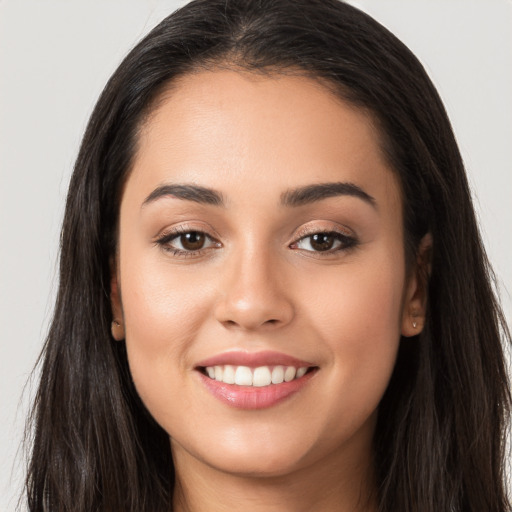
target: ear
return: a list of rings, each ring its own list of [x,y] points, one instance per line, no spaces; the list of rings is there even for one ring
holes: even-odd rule
[[[119,283],[119,279],[117,271],[117,266],[114,261],[111,261],[111,270],[110,293],[111,306],[113,319],[111,325],[111,331],[113,338],[117,341],[122,341],[125,337],[124,322]]]
[[[424,329],[425,322],[428,292],[428,283],[431,271],[431,254],[433,241],[430,233],[427,233],[420,242],[416,255],[416,260],[413,267],[410,272],[406,286],[404,301],[402,312],[401,333],[404,337],[409,337],[417,335]]]

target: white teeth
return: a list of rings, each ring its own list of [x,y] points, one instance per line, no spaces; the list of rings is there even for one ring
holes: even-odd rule
[[[287,367],[284,374],[284,378],[285,382],[289,382],[293,380],[294,379],[296,374],[296,370],[294,367],[290,366],[288,367]]]
[[[306,367],[302,367],[298,369],[297,368],[296,378],[300,378],[300,377],[304,376],[307,371],[308,368]]]
[[[308,372],[308,367],[304,367],[296,368],[292,366],[286,366],[278,365],[274,367],[263,366],[252,369],[246,366],[219,365],[212,367],[206,367],[205,369],[208,376],[212,379],[229,384],[234,384],[242,386],[264,387],[273,384],[279,384],[303,377]]]
[[[258,387],[268,386],[272,383],[271,377],[271,373],[269,368],[265,366],[266,367],[259,367],[254,370],[253,379],[253,386]]]
[[[253,382],[253,377],[250,367],[240,366],[236,368],[235,377],[235,384],[239,385],[252,386]]]
[[[273,384],[281,384],[284,380],[284,370],[283,366],[275,366],[272,372],[271,379],[271,380]]]
[[[223,382],[227,384],[234,384],[235,382],[235,369],[234,367],[230,365],[226,365],[224,368],[223,378]]]

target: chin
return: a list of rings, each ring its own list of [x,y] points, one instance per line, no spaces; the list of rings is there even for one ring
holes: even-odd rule
[[[226,473],[236,475],[240,477],[254,478],[255,477],[264,478],[279,477],[287,475],[301,468],[302,457],[297,457],[297,454],[277,453],[270,455],[266,453],[255,453],[251,450],[246,450],[246,453],[237,452],[239,453],[226,454],[222,457],[218,456],[214,458],[210,457],[205,462],[216,469]]]
[[[222,437],[222,441],[210,440],[207,445],[193,443],[179,444],[173,441],[173,457],[180,459],[185,455],[194,457],[199,463],[205,464],[215,470],[228,474],[234,474],[241,477],[280,477],[291,473],[299,469],[305,464],[309,450],[305,450],[306,443],[303,438],[301,442],[292,436],[276,436],[269,432],[262,436],[248,435],[244,433],[232,431]]]

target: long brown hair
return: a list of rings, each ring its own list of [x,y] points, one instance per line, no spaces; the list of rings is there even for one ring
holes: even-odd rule
[[[195,0],[164,20],[128,54],[106,86],[88,123],[70,185],[61,240],[60,282],[53,320],[41,358],[41,379],[31,419],[32,451],[26,486],[30,512],[161,511],[172,509],[173,466],[168,435],[156,424],[139,399],[130,377],[124,344],[113,341],[110,332],[110,261],[116,248],[116,232],[121,191],[137,146],[137,132],[161,90],[179,76],[201,67],[229,66],[261,73],[300,72],[329,84],[343,99],[372,113],[381,131],[384,150],[402,186],[407,255],[413,258],[420,239],[429,231],[433,237],[427,319],[423,333],[412,339],[402,339],[395,370],[380,407],[374,443],[376,458],[380,512],[507,512],[509,505],[504,487],[504,436],[510,401],[502,344],[511,340],[493,290],[493,278],[477,227],[463,164],[442,102],[420,63],[398,39],[366,14],[337,0]]]

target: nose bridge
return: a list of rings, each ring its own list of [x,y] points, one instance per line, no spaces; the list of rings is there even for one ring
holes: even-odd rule
[[[226,264],[225,276],[221,292],[221,299],[217,309],[217,319],[227,326],[236,326],[250,330],[262,327],[281,326],[289,322],[293,315],[293,307],[284,285],[279,256],[267,246],[262,246],[249,241],[234,250]]]

